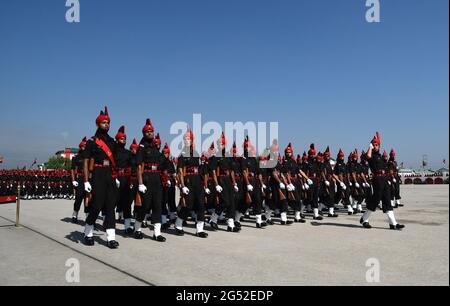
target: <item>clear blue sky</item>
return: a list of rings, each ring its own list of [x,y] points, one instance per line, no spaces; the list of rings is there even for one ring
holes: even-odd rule
[[[121,123],[126,125],[129,138],[138,137],[146,117],[151,117],[163,140],[167,140],[171,123],[179,120],[190,121],[194,112],[202,113],[204,120],[225,121],[279,121],[282,148],[291,140],[297,153],[314,140],[320,150],[330,144],[334,155],[340,146],[347,152],[355,147],[366,148],[376,129],[381,131],[386,149],[394,146],[405,165],[418,166],[423,154],[427,154],[432,167],[440,167],[444,158],[448,160],[449,136],[449,81],[448,0],[381,0],[381,24],[370,24],[365,21],[365,0],[332,1],[304,0],[81,0],[81,24],[68,24],[65,20],[65,0],[2,0],[0,4],[0,152],[5,158],[4,168],[30,164],[36,156],[39,162],[45,162],[49,155],[67,146],[77,146],[81,137],[93,134],[95,118],[103,104],[110,107],[113,135]]]

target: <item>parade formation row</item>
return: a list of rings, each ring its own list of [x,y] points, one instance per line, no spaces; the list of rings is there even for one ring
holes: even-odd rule
[[[108,136],[111,121],[106,107],[96,119],[96,133],[91,139],[84,138],[79,145],[80,152],[72,159],[71,184],[75,190],[75,199],[72,222],[77,223],[82,203],[86,214],[84,243],[89,246],[94,245],[93,233],[95,222],[101,212],[104,218],[103,226],[106,232],[107,246],[113,249],[119,246],[116,236],[116,212],[123,221],[126,235],[143,240],[143,229],[148,228],[147,221],[152,223],[154,241],[162,242],[167,240],[161,233],[173,226],[177,235],[184,235],[183,227],[190,217],[196,222],[196,237],[207,238],[209,232],[217,231],[223,223],[229,233],[240,233],[242,219],[251,212],[256,228],[263,228],[278,223],[283,226],[306,222],[307,216],[319,222],[324,217],[337,218],[337,205],[343,205],[348,215],[361,214],[360,222],[363,228],[370,229],[369,216],[379,208],[387,214],[390,230],[400,230],[406,227],[396,221],[393,209],[400,206],[400,180],[394,151],[381,153],[381,137],[378,132],[369,143],[367,152],[352,151],[347,158],[343,151],[338,151],[335,164],[331,159],[331,151],[328,146],[324,152],[317,152],[313,143],[302,155],[295,155],[293,146],[290,142],[281,156],[277,142],[273,142],[268,152],[258,156],[251,140],[247,137],[242,145],[244,155],[238,156],[236,143],[227,151],[227,140],[224,134],[205,152],[197,152],[194,145],[194,133],[190,130],[183,136],[184,146],[180,155],[174,159],[167,144],[161,149],[161,139],[156,135],[151,120],[147,119],[142,130],[143,136],[139,144],[135,139],[127,150],[125,128],[121,126],[114,138]],[[176,197],[176,187],[180,192],[180,197]]]

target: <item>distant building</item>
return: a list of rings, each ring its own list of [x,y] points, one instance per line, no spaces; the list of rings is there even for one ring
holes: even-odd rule
[[[78,154],[79,150],[78,148],[66,148],[66,149],[59,151],[58,150],[55,154],[55,156],[62,157],[67,159],[72,160],[73,157],[77,154]]]
[[[399,174],[401,178],[403,184],[449,184],[449,173],[448,168],[442,168],[436,171],[429,169],[414,169],[416,170],[408,169],[400,169]]]

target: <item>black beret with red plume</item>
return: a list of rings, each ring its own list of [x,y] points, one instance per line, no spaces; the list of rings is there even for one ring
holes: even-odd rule
[[[136,150],[140,147],[139,146],[137,142],[136,139],[133,139],[133,141],[131,145],[130,146],[130,150]]]
[[[148,131],[152,131],[153,133],[154,129],[154,128],[152,124],[150,119],[148,118],[147,117],[146,122],[143,128],[142,129],[142,133],[144,133]]]
[[[313,142],[310,146],[310,148],[308,152],[308,155],[313,156],[317,155],[316,154],[315,146]]]

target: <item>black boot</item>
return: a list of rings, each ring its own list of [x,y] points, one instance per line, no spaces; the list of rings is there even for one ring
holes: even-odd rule
[[[93,237],[88,237],[86,236],[85,235],[84,240],[85,245],[89,246],[93,246],[94,245],[94,241]]]
[[[306,220],[301,218],[299,219],[295,219],[294,222],[299,223],[305,223],[306,221]]]
[[[133,235],[134,231],[135,230],[131,227],[130,227],[126,229],[125,232],[126,234],[130,236]]]
[[[176,235],[180,236],[184,236],[185,233],[184,230],[181,229],[181,230],[177,228],[175,228],[176,234]]]
[[[227,229],[228,232],[235,232],[236,233],[240,231],[240,229],[236,227],[232,227],[234,228],[228,226]]]
[[[368,223],[370,222],[364,222],[362,223],[363,227],[363,228],[367,229],[371,229],[373,227]]]
[[[141,225],[142,228],[148,228],[148,224],[146,220],[144,220]]]
[[[158,241],[159,242],[165,242],[166,240],[166,238],[160,235],[158,236],[153,236],[154,240]]]
[[[320,220],[318,221],[323,220],[323,217],[319,215],[320,216],[314,217],[313,216],[313,220]]]
[[[265,222],[269,225],[274,225],[274,223],[272,219],[269,219]]]
[[[134,234],[134,238],[139,240],[143,239],[143,233],[140,231],[135,231]]]
[[[111,249],[117,249],[119,245],[119,243],[117,241],[113,240],[107,242],[107,246]]]
[[[280,224],[283,225],[290,225],[294,222],[290,220],[286,220],[288,221],[281,221]]]
[[[263,223],[256,223],[256,228],[262,228],[267,226],[267,223],[265,222],[261,222]]]
[[[235,227],[240,228],[241,228],[241,223],[236,221],[234,223]]]
[[[78,219],[76,217],[72,217],[72,221],[70,221],[74,224],[77,224],[78,223]]]
[[[205,232],[200,232],[196,234],[197,237],[202,238],[207,238],[208,236],[209,235]]]
[[[328,217],[332,218],[336,218],[339,216],[337,214],[333,213],[334,214],[328,213]]]
[[[394,225],[396,226],[390,224],[390,229],[395,230],[400,230],[406,227],[405,226],[405,225],[400,224]]]
[[[211,221],[210,223],[209,223],[213,231],[217,231],[219,228],[217,223]]]

